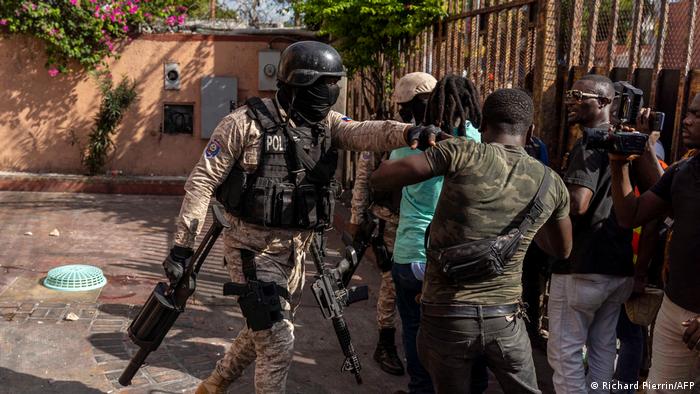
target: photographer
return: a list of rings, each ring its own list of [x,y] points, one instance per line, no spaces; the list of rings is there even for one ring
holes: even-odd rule
[[[579,139],[570,154],[569,165],[563,179],[570,193],[572,221],[574,225],[574,242],[571,257],[563,264],[555,265],[551,279],[548,309],[549,323],[548,360],[554,371],[553,382],[557,392],[587,392],[593,383],[611,382],[615,357],[616,327],[622,304],[632,293],[634,272],[631,243],[632,231],[619,225],[612,207],[610,192],[610,173],[607,150],[586,145]],[[578,79],[567,93],[566,103],[569,126],[577,124],[583,128],[584,135],[607,136],[607,130],[612,127],[611,107],[616,94],[612,80],[604,76],[591,74]],[[648,187],[659,175],[656,167],[644,165],[639,168],[638,185]],[[588,376],[586,377],[582,361],[582,349],[585,344],[588,349]]]
[[[697,353],[700,349],[700,299],[697,292],[700,287],[700,269],[697,262],[700,251],[700,203],[700,160],[697,156],[675,163],[651,189],[638,197],[634,195],[629,172],[630,164],[629,157],[611,154],[612,190],[614,205],[622,225],[629,227],[644,224],[656,218],[662,218],[669,214],[674,219],[673,232],[670,243],[669,271],[665,289],[665,296],[654,327],[652,351],[652,364],[648,382],[652,384],[683,382],[698,382],[700,378],[700,361]],[[700,95],[696,95],[690,104],[682,125],[682,135],[685,146],[691,149],[700,148]],[[671,392],[657,386],[647,392],[655,393]],[[650,152],[646,152],[634,162],[649,160]]]

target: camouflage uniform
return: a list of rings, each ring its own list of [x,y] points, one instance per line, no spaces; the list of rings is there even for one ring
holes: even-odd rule
[[[357,165],[355,181],[353,189],[351,214],[350,223],[359,224],[366,218],[368,209],[376,217],[385,221],[384,240],[386,246],[391,254],[393,250],[399,216],[389,208],[371,203],[369,180],[371,173],[379,166],[383,154],[365,151],[361,153]],[[396,293],[390,270],[382,273],[377,305],[377,321],[379,329],[395,327],[396,319]]]
[[[194,220],[198,220],[197,234],[201,230],[211,197],[216,187],[223,182],[235,163],[248,173],[254,173],[261,158],[261,130],[258,124],[246,114],[247,107],[243,106],[224,118],[216,128],[204,153],[190,175],[185,185],[185,195],[176,226],[175,245],[193,248],[194,234],[190,234],[190,225]],[[309,231],[276,228],[272,229],[248,223],[228,214],[232,227],[224,233],[225,259],[232,281],[243,282],[240,249],[254,251],[258,279],[275,282],[289,290],[291,303],[281,298],[283,309],[293,311],[298,304],[303,286],[305,250],[311,235]],[[286,319],[276,323],[270,330],[253,332],[247,328],[242,329],[223,358],[217,363],[216,372],[227,381],[234,381],[252,361],[256,360],[255,384],[257,393],[284,393],[288,368],[291,363],[294,337],[292,322]],[[325,120],[333,146],[337,148],[358,151],[376,149],[384,151],[405,146],[403,132],[408,125],[392,121],[355,122],[332,110]]]

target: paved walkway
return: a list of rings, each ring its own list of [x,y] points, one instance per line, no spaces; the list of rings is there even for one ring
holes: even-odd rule
[[[154,393],[193,392],[200,379],[208,374],[244,323],[239,309],[232,300],[221,295],[221,286],[227,279],[218,242],[199,276],[197,294],[159,349],[151,354],[129,388],[123,388],[116,380],[137,349],[126,336],[126,328],[157,282],[163,278],[161,263],[171,241],[181,198],[176,197],[17,192],[0,192],[0,244],[4,249],[0,254],[0,387],[0,393],[99,393],[103,392]],[[290,393],[390,393],[406,387],[408,378],[391,376],[382,372],[371,358],[377,338],[375,311],[379,272],[371,263],[364,262],[356,274],[356,283],[370,285],[370,300],[352,305],[346,311],[346,317],[363,366],[364,386],[358,387],[349,373],[340,372],[342,357],[330,322],[323,319],[309,291],[305,292],[295,323],[296,331],[295,354],[286,389]],[[103,270],[109,281],[103,289],[90,292],[68,293],[50,290],[40,285],[48,270],[56,266],[76,263],[96,265]],[[232,387],[230,392],[254,393],[251,367]],[[331,259],[337,258],[340,245],[337,233],[330,233],[329,244]],[[313,265],[307,261],[307,283],[313,276]],[[491,382],[489,393],[501,392],[496,382]],[[542,385],[551,389],[547,370]],[[77,321],[66,320],[68,313],[78,315]],[[543,365],[541,352],[535,351],[539,366]],[[59,229],[59,237],[48,236],[53,229]]]

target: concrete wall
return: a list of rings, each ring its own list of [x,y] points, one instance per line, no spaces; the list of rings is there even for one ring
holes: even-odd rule
[[[258,92],[258,51],[267,47],[273,36],[217,36],[164,34],[160,35],[145,35],[124,46],[120,58],[111,62],[111,70],[116,83],[125,75],[135,80],[137,85],[138,101],[129,108],[113,139],[116,147],[108,158],[107,170],[121,171],[126,175],[187,175],[198,159],[208,140],[200,139],[200,79],[207,75],[238,77],[238,103],[254,95],[270,96],[271,92]],[[72,73],[51,78],[46,72],[44,51],[41,43],[30,38],[0,35],[0,171],[84,173],[80,160],[80,146],[85,144],[101,99],[95,78],[84,73]],[[194,103],[194,135],[170,135],[161,133],[164,103]],[[163,64],[172,61],[180,64],[182,85],[180,91],[165,91],[163,85]],[[288,44],[285,40],[274,40],[273,48],[282,49]]]

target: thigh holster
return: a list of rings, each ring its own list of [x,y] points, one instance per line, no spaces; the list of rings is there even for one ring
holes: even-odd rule
[[[235,295],[239,297],[238,300],[242,313],[246,319],[247,325],[252,331],[259,331],[269,329],[277,322],[285,319],[290,319],[290,313],[282,308],[280,297],[289,300],[289,293],[287,289],[273,282],[269,282],[257,280],[255,271],[254,252],[246,250],[241,250],[241,256],[243,264],[243,272],[247,283],[241,283],[229,282],[224,284],[223,295]]]

